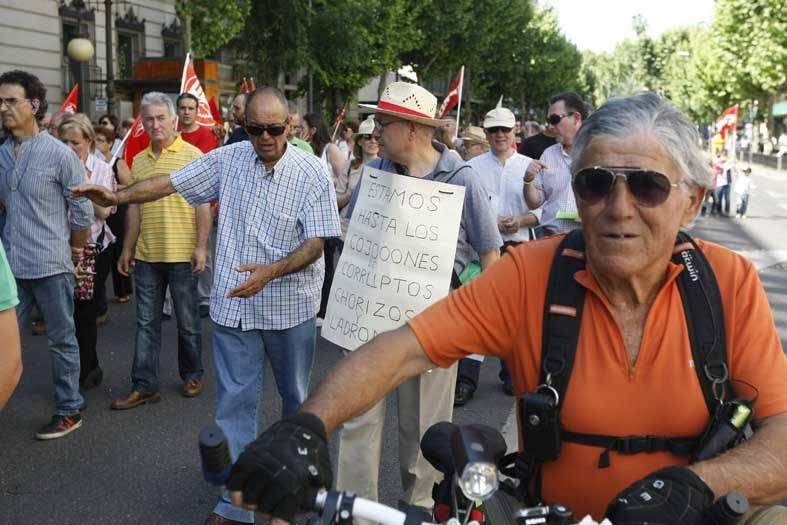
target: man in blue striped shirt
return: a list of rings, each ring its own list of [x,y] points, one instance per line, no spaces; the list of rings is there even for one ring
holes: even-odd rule
[[[3,125],[14,135],[0,147],[0,201],[6,209],[6,221],[2,233],[2,239],[19,292],[17,311],[20,326],[26,326],[34,302],[46,318],[48,340],[54,384],[55,415],[35,436],[39,439],[55,439],[66,435],[83,424],[79,412],[83,402],[79,389],[80,360],[73,319],[74,266],[82,254],[94,213],[91,203],[83,198],[70,198],[69,188],[85,181],[85,171],[77,156],[58,139],[39,129],[36,118],[45,112],[46,89],[37,77],[19,70],[0,74],[0,115]]]

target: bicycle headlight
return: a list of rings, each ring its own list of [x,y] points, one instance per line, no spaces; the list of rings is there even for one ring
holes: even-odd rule
[[[465,496],[470,500],[475,501],[488,499],[498,488],[498,473],[495,465],[487,462],[470,462],[465,467],[459,480],[459,486]]]

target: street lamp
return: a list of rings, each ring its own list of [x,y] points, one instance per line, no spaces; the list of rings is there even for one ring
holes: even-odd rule
[[[94,52],[94,48],[92,43],[88,38],[78,37],[69,41],[67,45],[66,52],[71,59],[77,62],[88,62],[93,56]]]

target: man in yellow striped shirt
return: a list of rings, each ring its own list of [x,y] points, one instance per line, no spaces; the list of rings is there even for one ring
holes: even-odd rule
[[[159,401],[159,358],[161,342],[162,306],[167,285],[172,295],[178,327],[178,360],[180,377],[183,381],[182,395],[193,398],[202,391],[201,325],[198,308],[197,275],[205,269],[207,243],[212,221],[209,203],[193,208],[177,193],[148,203],[128,205],[127,229],[122,253],[118,261],[118,270],[126,276],[134,266],[137,296],[137,324],[134,361],[132,368],[132,390],[126,395],[112,401],[111,408],[121,410]],[[184,141],[176,132],[176,113],[171,99],[163,93],[150,92],[141,99],[142,125],[150,138],[150,146],[134,157],[131,179],[134,183],[153,177],[175,172],[202,154],[200,150]]]

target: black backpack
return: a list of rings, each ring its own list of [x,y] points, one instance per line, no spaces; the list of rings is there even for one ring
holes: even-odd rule
[[[690,236],[680,231],[677,238],[672,259],[673,263],[685,265],[685,270],[676,278],[686,317],[695,368],[711,418],[721,403],[731,391],[727,363],[725,330],[721,296],[714,273],[707,260]],[[543,316],[542,357],[539,388],[553,392],[557,398],[556,417],[564,402],[576,352],[585,295],[585,290],[573,277],[576,272],[585,268],[585,245],[581,230],[574,230],[563,239],[556,252],[550,271]],[[507,456],[511,466],[503,469],[520,478],[530,480],[524,485],[536,484],[526,491],[540,501],[540,464],[556,458],[562,441],[566,441],[601,448],[598,466],[604,468],[610,465],[609,451],[625,454],[665,451],[678,455],[691,455],[695,450],[701,437],[639,436],[615,436],[569,432],[558,425],[557,448],[552,449],[555,455],[549,459],[528,453],[528,425],[522,408],[524,401],[520,406],[520,422],[525,442],[525,450],[520,454]]]

